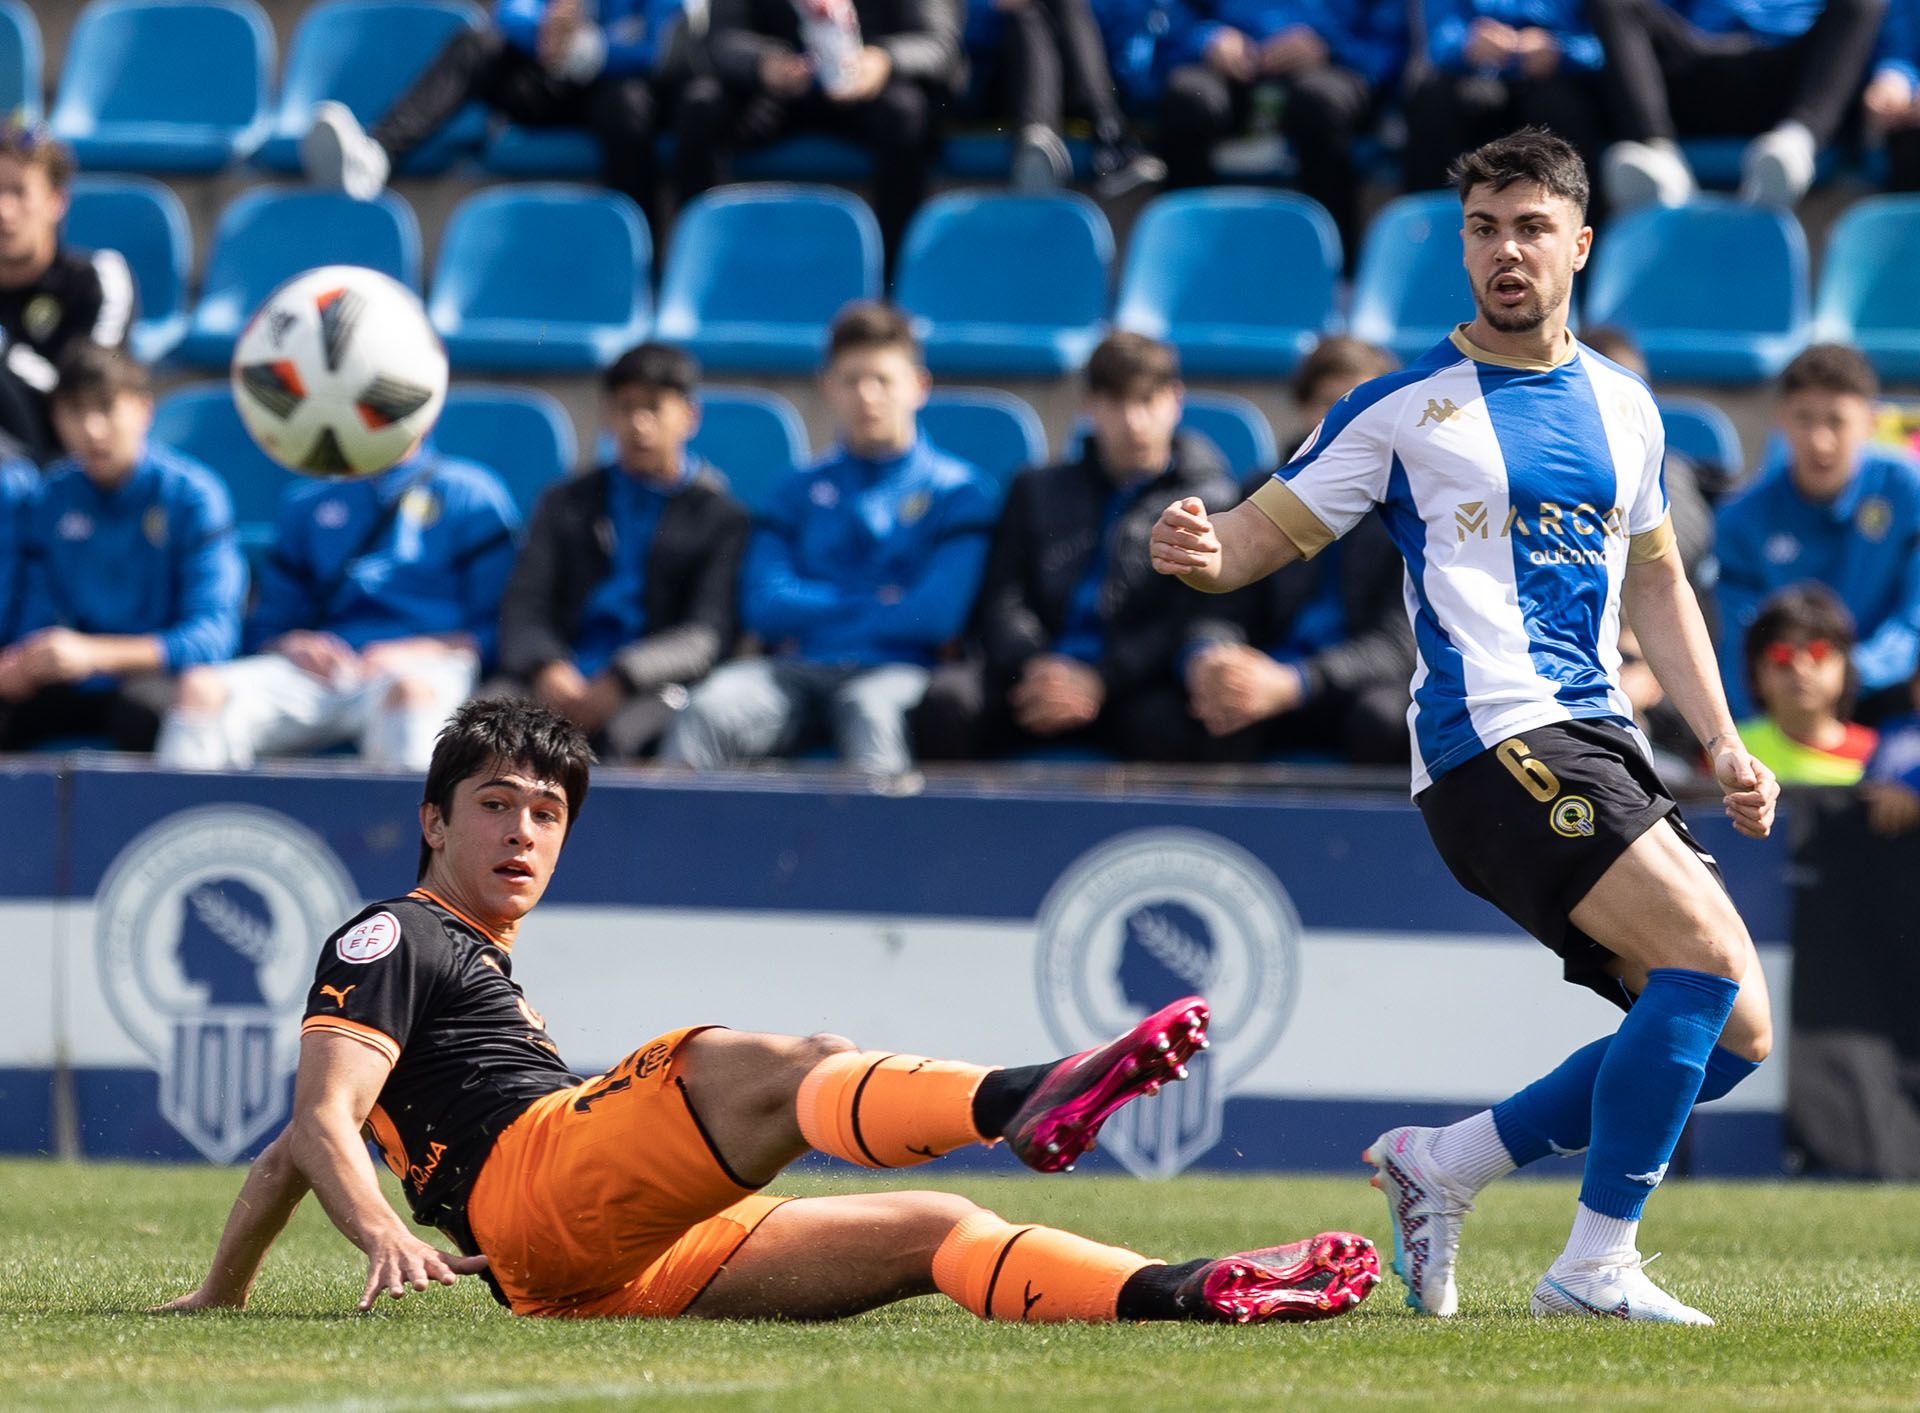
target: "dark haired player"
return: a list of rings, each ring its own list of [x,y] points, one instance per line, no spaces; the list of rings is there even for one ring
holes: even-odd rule
[[[1657,778],[1618,679],[1623,608],[1651,667],[1709,755],[1736,828],[1756,838],[1770,831],[1778,784],[1742,744],[1724,698],[1710,640],[1676,552],[1661,476],[1665,446],[1659,414],[1643,381],[1574,341],[1565,324],[1572,279],[1589,257],[1588,176],[1569,143],[1528,128],[1463,156],[1453,174],[1463,205],[1464,260],[1478,315],[1409,368],[1364,383],[1336,403],[1290,464],[1240,506],[1211,521],[1196,500],[1165,509],[1150,547],[1155,567],[1212,593],[1232,590],[1326,546],[1376,505],[1407,566],[1407,605],[1418,647],[1411,720],[1415,799],[1450,870],[1564,958],[1565,975],[1628,1010],[1619,1027],[1501,1105],[1446,1128],[1398,1127],[1366,1150],[1395,1222],[1396,1263],[1415,1309],[1445,1317],[1457,1308],[1454,1271],[1461,1221],[1485,1183],[1551,1152],[1589,1151],[1569,1245],[1533,1291],[1532,1312],[1710,1325],[1647,1278],[1635,1244],[1638,1220],[1694,1104],[1721,1096],[1757,1067],[1772,1045],[1767,987],[1752,943],[1720,880]],[[1437,1014],[1402,1018],[1409,1034],[1455,1023]]]
[[[1353,1308],[1377,1280],[1377,1257],[1364,1238],[1336,1232],[1280,1247],[1170,1266],[1054,1228],[1013,1225],[955,1195],[923,1191],[787,1200],[760,1189],[810,1147],[874,1169],[910,1166],[968,1144],[1000,1142],[1041,1172],[1070,1167],[1115,1108],[1176,1078],[1204,1039],[1207,1006],[1192,996],[1162,1008],[1112,1044],[1050,1064],[1008,1070],[857,1049],[839,1036],[781,1037],[690,1026],[644,1044],[606,1074],[582,1081],[568,1070],[511,974],[514,933],[543,893],[587,790],[590,754],[577,726],[528,701],[484,700],[463,706],[441,735],[426,781],[419,887],[364,910],[325,943],[304,1021],[292,1123],[254,1162],[202,1286],[164,1309],[242,1307],[269,1245],[310,1187],[336,1225],[369,1259],[361,1305],[483,1271],[516,1314],[555,1316],[837,1317],[936,1289],[982,1317],[1015,1321],[1319,1319]],[[451,1256],[413,1235],[383,1198],[360,1136],[364,1126],[403,1185],[417,1221],[441,1228],[465,1255]]]

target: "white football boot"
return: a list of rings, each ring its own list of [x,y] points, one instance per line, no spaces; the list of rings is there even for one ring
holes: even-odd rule
[[[1387,1196],[1395,1247],[1391,1267],[1407,1287],[1405,1303],[1418,1312],[1439,1317],[1452,1317],[1458,1306],[1455,1271],[1462,1222],[1473,1205],[1434,1164],[1430,1155],[1436,1128],[1410,1126],[1388,1130],[1363,1152],[1363,1159],[1377,1170],[1369,1182]]]
[[[1563,1257],[1555,1261],[1533,1291],[1529,1308],[1535,1317],[1589,1317],[1696,1326],[1712,1326],[1712,1318],[1670,1296],[1647,1277],[1637,1251],[1630,1261],[1587,1260],[1573,1261]]]
[[[329,99],[314,105],[312,125],[301,143],[302,167],[309,180],[322,188],[340,191],[356,200],[371,201],[381,195],[390,175],[390,162],[385,150],[366,133],[346,105]]]

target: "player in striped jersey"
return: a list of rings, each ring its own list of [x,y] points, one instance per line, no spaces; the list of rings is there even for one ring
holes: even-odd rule
[[[1447,1128],[1395,1128],[1366,1150],[1395,1221],[1396,1263],[1415,1309],[1445,1317],[1457,1308],[1454,1269],[1462,1218],[1485,1183],[1551,1152],[1589,1152],[1569,1245],[1534,1290],[1533,1312],[1707,1325],[1711,1319],[1668,1295],[1645,1276],[1635,1244],[1638,1220],[1694,1103],[1724,1094],[1756,1067],[1771,1047],[1770,1005],[1756,952],[1711,860],[1693,840],[1655,773],[1618,681],[1620,620],[1624,609],[1658,678],[1706,749],[1736,828],[1754,838],[1770,831],[1778,784],[1741,743],[1723,693],[1709,637],[1675,551],[1660,474],[1665,445],[1657,409],[1642,381],[1577,343],[1567,328],[1568,293],[1591,248],[1585,167],[1563,139],[1529,128],[1464,155],[1454,168],[1476,317],[1411,366],[1362,385],[1336,404],[1291,462],[1243,504],[1214,519],[1190,499],[1163,511],[1150,548],[1155,567],[1208,592],[1228,592],[1322,548],[1377,506],[1407,565],[1406,601],[1419,649],[1410,714],[1416,798],[1440,853],[1463,885],[1493,902],[1562,957],[1566,975],[1627,1009],[1620,1028],[1498,1106]]]

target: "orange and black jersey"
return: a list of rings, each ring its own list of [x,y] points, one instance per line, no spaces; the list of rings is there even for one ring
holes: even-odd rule
[[[406,897],[373,904],[327,939],[317,969],[301,1032],[342,1034],[385,1055],[394,1064],[367,1122],[371,1137],[403,1185],[416,1221],[463,1231],[466,1197],[497,1136],[538,1097],[578,1084],[546,1034],[544,1022],[512,980],[508,946],[428,892],[418,890]]]

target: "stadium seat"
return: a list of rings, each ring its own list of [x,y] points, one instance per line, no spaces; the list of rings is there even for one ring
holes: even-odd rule
[[[43,111],[43,52],[40,28],[32,11],[18,0],[0,0],[0,112],[16,113],[30,121],[39,119]]]
[[[1743,451],[1737,430],[1728,415],[1714,404],[1701,399],[1678,397],[1662,397],[1658,401],[1668,447],[1690,458],[1719,467],[1737,478],[1745,469]]]
[[[497,175],[528,178],[593,180],[601,169],[601,155],[597,139],[588,130],[566,127],[531,128],[508,123],[495,126],[486,140],[482,161],[486,170]]]
[[[1904,194],[1865,197],[1846,210],[1829,232],[1815,312],[1815,337],[1856,345],[1884,378],[1900,381],[1920,380],[1920,195]]]
[[[255,155],[255,163],[275,171],[295,172],[300,169],[299,145],[310,127],[313,106],[322,99],[343,102],[363,125],[372,125],[457,32],[486,24],[485,12],[468,0],[328,0],[307,10],[293,33],[269,136]],[[402,171],[415,174],[441,172],[458,154],[478,147],[486,132],[485,108],[472,103],[403,164]]]
[[[710,191],[688,203],[676,223],[662,278],[655,336],[688,348],[711,370],[802,373],[814,370],[822,356],[827,325],[850,300],[879,297],[883,288],[880,232],[871,213],[858,198],[834,188],[749,183]]]
[[[935,447],[974,464],[1003,487],[1022,469],[1045,464],[1047,457],[1045,430],[1036,411],[1020,397],[991,389],[942,388],[933,392],[919,416],[922,432]]]
[[[1187,392],[1180,429],[1200,434],[1212,442],[1227,462],[1230,474],[1238,481],[1257,470],[1274,469],[1281,458],[1270,422],[1253,402],[1235,395]]]
[[[64,242],[80,249],[116,249],[126,258],[135,279],[139,310],[128,341],[135,356],[148,364],[162,359],[178,345],[188,326],[187,286],[192,254],[192,236],[184,205],[170,187],[149,178],[84,176],[74,178],[63,233]]]
[[[460,203],[447,222],[428,307],[456,368],[496,370],[592,371],[604,367],[622,351],[645,338],[650,324],[651,240],[644,217],[629,199],[617,193],[563,185],[531,185],[484,189]]]
[[[268,99],[274,44],[269,22],[255,0],[96,0],[82,11],[69,38],[51,125],[55,135],[72,147],[82,168],[186,172],[214,172],[253,153],[268,131]]]
[[[1372,220],[1364,237],[1354,290],[1349,326],[1351,334],[1389,350],[1403,362],[1418,358],[1449,334],[1457,324],[1473,319],[1475,311],[1471,291],[1462,267],[1460,201],[1454,193],[1447,191],[1406,195],[1389,202]]]
[[[759,511],[775,483],[811,459],[807,434],[798,412],[784,397],[754,388],[722,385],[702,385],[698,394],[702,420],[689,446],[723,473],[737,498],[751,510]]]
[[[523,517],[529,516],[540,492],[573,469],[577,451],[573,423],[562,404],[550,394],[534,389],[466,384],[451,385],[431,443],[444,454],[474,461],[493,469],[509,489]]]
[[[1639,341],[1654,378],[1738,385],[1772,378],[1807,341],[1810,328],[1807,249],[1804,234],[1792,216],[1742,205],[1720,198],[1702,198],[1687,206],[1642,208],[1614,221],[1596,243],[1596,254],[1585,275],[1587,323],[1621,325]]]
[[[230,387],[224,382],[187,385],[170,392],[157,402],[151,437],[200,460],[221,477],[232,496],[239,539],[251,562],[259,563],[273,542],[281,494],[297,476],[270,459],[249,436],[234,406]]]
[[[1188,376],[1285,376],[1322,336],[1339,328],[1334,289],[1343,264],[1339,237],[1331,217],[1315,201],[1290,193],[1215,187],[1160,196],[1144,209],[1131,234],[1114,317],[1116,326],[1175,344]]]
[[[1022,195],[952,192],[932,198],[913,218],[900,253],[895,295],[898,303],[916,317],[931,370],[950,375],[1054,376],[1078,369],[1103,333],[1114,242],[1108,222],[1097,206],[1077,194]]]
[[[418,291],[420,272],[420,232],[412,209],[392,191],[374,201],[363,202],[335,193],[299,188],[255,188],[240,195],[223,211],[215,230],[200,297],[178,354],[187,361],[209,366],[224,364],[247,320],[270,291],[295,274],[322,264],[355,264],[379,270]]]

